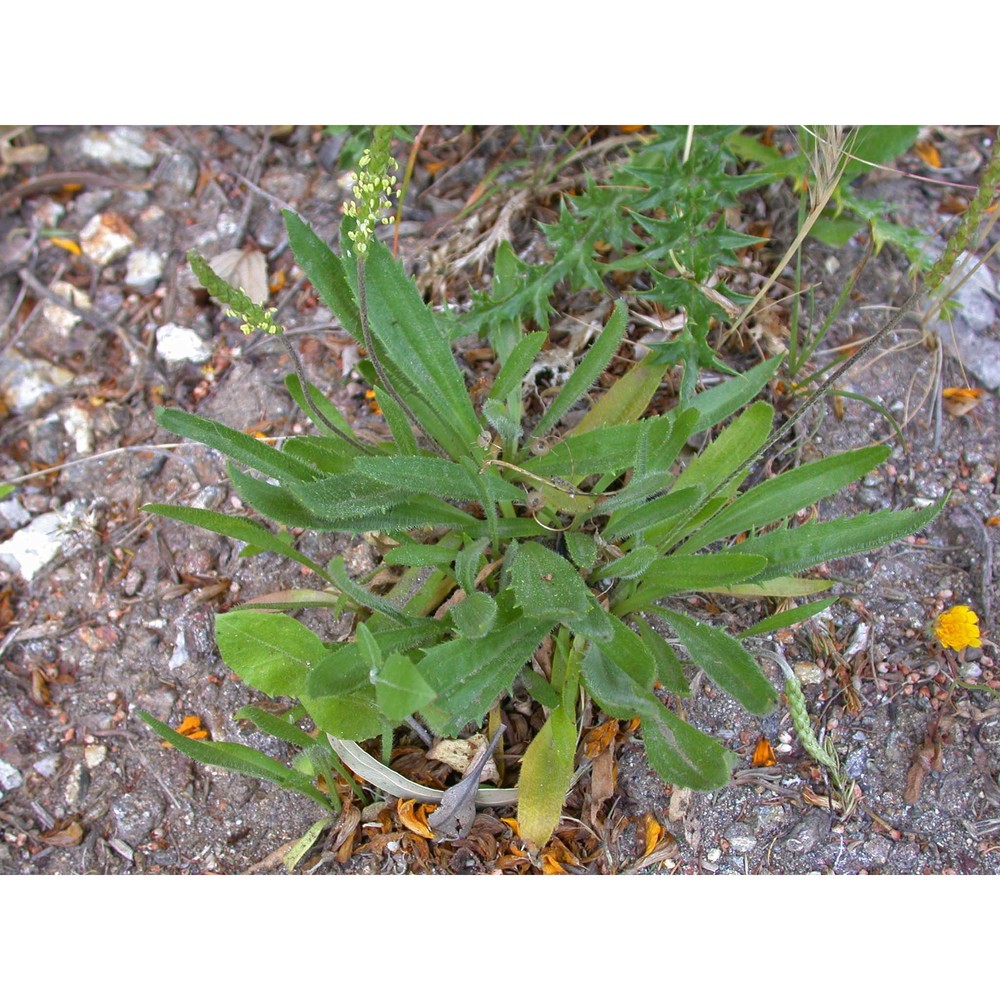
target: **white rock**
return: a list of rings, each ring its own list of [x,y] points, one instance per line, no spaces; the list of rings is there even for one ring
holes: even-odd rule
[[[47,300],[42,309],[43,316],[52,329],[66,336],[82,319],[76,314],[51,301]],[[91,308],[91,301],[88,295],[68,282],[54,282],[50,290],[65,299],[78,308],[85,310]]]
[[[160,254],[152,250],[144,248],[139,248],[132,251],[128,258],[125,279],[125,286],[142,294],[149,294],[154,290],[163,273],[163,259]]]
[[[73,381],[74,375],[69,370],[39,359],[30,359],[11,349],[0,356],[0,391],[9,409],[18,414],[31,414],[54,401],[60,389]]]
[[[84,758],[88,767],[92,769],[96,767],[104,761],[107,755],[107,747],[100,744],[93,744],[85,748],[84,753]]]
[[[169,363],[177,363],[188,361],[198,364],[208,361],[212,355],[212,351],[193,329],[170,323],[156,329],[157,353],[161,358]]]
[[[115,212],[106,212],[92,217],[80,234],[80,245],[87,257],[97,266],[102,267],[125,254],[135,244],[135,235],[123,218]]]
[[[0,521],[4,522],[9,529],[16,529],[21,527],[30,521],[30,516],[15,496],[0,502]]]
[[[13,572],[17,572],[28,582],[60,552],[70,532],[80,524],[88,503],[81,499],[71,501],[59,510],[45,513],[38,516],[0,545],[0,562]]]
[[[59,767],[60,763],[60,757],[56,754],[49,754],[35,761],[32,766],[35,771],[44,777],[50,778],[55,774]]]
[[[94,132],[84,138],[81,145],[82,152],[89,157],[104,163],[146,168],[152,166],[155,161],[155,156],[144,148],[146,136],[142,129],[125,126],[112,129],[106,133]]]
[[[78,403],[74,403],[61,411],[60,415],[65,431],[73,440],[77,453],[81,455],[89,454],[93,451],[94,443],[94,429],[90,413],[87,408]]]
[[[22,774],[14,767],[0,758],[0,789],[7,791],[11,791],[21,786],[23,782]]]
[[[32,222],[39,228],[51,229],[56,227],[65,214],[65,207],[52,199],[45,198],[40,201],[32,212]]]

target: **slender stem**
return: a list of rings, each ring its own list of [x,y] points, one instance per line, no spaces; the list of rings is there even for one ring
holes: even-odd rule
[[[319,409],[314,406],[310,397],[309,384],[306,379],[301,361],[295,349],[286,335],[283,331],[278,334],[283,345],[292,359],[303,397],[303,408],[315,424],[321,424],[347,443],[367,455],[372,454],[372,450],[352,438],[335,425]]]

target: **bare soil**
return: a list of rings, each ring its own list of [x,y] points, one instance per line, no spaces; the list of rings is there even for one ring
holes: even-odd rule
[[[52,469],[19,485],[15,498],[30,518],[83,501],[60,553],[30,580],[0,568],[0,873],[284,873],[284,852],[325,814],[316,804],[264,783],[197,764],[157,740],[135,714],[141,708],[174,725],[197,715],[212,739],[242,741],[288,760],[291,748],[232,719],[235,710],[256,698],[222,664],[213,645],[212,615],[257,594],[302,584],[301,573],[272,554],[241,559],[238,544],[140,511],[145,502],[195,503],[229,512],[239,507],[221,456],[199,445],[180,445],[153,421],[156,405],[177,406],[271,437],[302,429],[282,382],[292,364],[277,342],[243,336],[197,288],[183,258],[191,246],[207,257],[233,248],[263,251],[277,304],[310,373],[357,423],[376,422],[361,385],[344,377],[349,345],[292,264],[278,210],[290,205],[329,239],[336,233],[347,181],[336,159],[338,139],[313,128],[152,128],[37,128],[32,139],[49,149],[45,163],[8,167],[0,181],[0,334],[7,413],[0,428],[0,481]],[[939,611],[960,602],[979,612],[984,646],[967,652],[978,684],[997,687],[993,545],[1000,492],[997,397],[988,391],[965,416],[932,413],[942,386],[966,386],[960,361],[940,352],[911,317],[883,353],[841,387],[880,403],[904,427],[902,443],[876,408],[852,397],[817,414],[799,442],[807,458],[881,440],[895,440],[890,462],[823,506],[823,517],[929,502],[952,491],[946,511],[919,537],[828,566],[841,599],[816,626],[790,637],[784,653],[802,669],[810,712],[832,737],[863,797],[846,819],[793,734],[786,711],[756,719],[700,678],[687,709],[690,720],[726,743],[746,762],[726,788],[706,795],[670,789],[648,767],[640,737],[622,726],[613,743],[614,794],[591,816],[585,774],[568,804],[560,860],[566,871],[678,873],[1000,873],[1000,699],[951,684],[951,668],[928,633]],[[360,813],[357,802],[319,838],[297,872],[538,872],[542,859],[517,855],[507,809],[483,813],[466,842],[435,847],[408,831],[391,804]],[[506,195],[475,222],[456,214],[511,135],[479,129],[481,141],[437,174],[418,164],[407,204],[401,251],[432,287],[460,296],[484,280],[474,259],[460,278],[446,269],[495,223]],[[906,261],[890,246],[874,258],[822,348],[838,349],[868,334],[908,291]],[[126,287],[126,255],[101,266],[50,239],[77,240],[92,217],[111,213],[136,246],[160,253],[164,271],[153,287]],[[943,208],[948,188],[880,172],[864,183],[898,205],[897,220],[934,233],[953,219]],[[862,249],[853,242],[838,251],[812,244],[805,277],[817,286],[816,316],[825,314]],[[957,185],[976,183],[987,132],[953,130],[937,137],[945,164],[935,176]],[[171,323],[197,331],[208,349],[208,361],[169,362],[157,353],[156,331]],[[343,552],[359,567],[375,559],[363,538],[303,538],[304,550],[322,559]],[[12,396],[33,361],[62,367],[70,376],[26,404]],[[535,221],[553,209],[526,200],[509,231],[519,252],[539,250]],[[47,307],[57,279],[88,295],[69,330]],[[776,188],[759,196],[775,222],[773,260],[790,232],[788,194]],[[757,610],[723,602],[711,610],[737,629]],[[124,160],[93,141],[110,135],[147,155]],[[774,766],[751,767],[751,756],[762,735],[776,751]],[[21,528],[16,510],[3,507],[0,542]],[[438,148],[466,141],[458,130],[439,130]],[[901,166],[914,173],[935,173],[911,156]],[[326,623],[332,637],[347,623]],[[997,340],[996,321],[982,336]]]

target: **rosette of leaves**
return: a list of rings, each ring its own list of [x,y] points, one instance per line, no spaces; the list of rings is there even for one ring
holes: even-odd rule
[[[717,739],[691,725],[675,710],[698,669],[752,713],[769,713],[778,695],[740,639],[808,618],[833,602],[827,597],[766,618],[741,638],[668,602],[693,592],[804,599],[829,585],[798,575],[827,560],[868,550],[920,530],[942,507],[861,515],[820,523],[794,524],[794,514],[843,489],[883,461],[889,449],[877,445],[823,458],[744,489],[753,461],[771,435],[774,412],[759,396],[781,361],[770,359],[662,414],[645,413],[670,361],[646,358],[602,393],[591,392],[627,334],[627,309],[621,300],[609,308],[606,325],[539,417],[527,418],[522,386],[547,337],[509,318],[490,332],[497,365],[489,392],[475,404],[447,337],[398,261],[374,239],[365,262],[337,254],[296,215],[285,213],[289,239],[299,265],[348,333],[374,352],[378,366],[362,362],[387,424],[383,443],[363,442],[318,388],[290,375],[287,387],[305,409],[326,416],[315,432],[286,440],[280,450],[214,421],[172,409],[159,412],[161,426],[227,454],[233,485],[254,517],[156,503],[145,508],[288,557],[309,568],[322,586],[290,596],[280,610],[309,606],[354,612],[353,635],[345,642],[312,631],[289,614],[244,607],[216,616],[216,635],[222,659],[249,685],[267,695],[293,698],[321,732],[349,740],[390,739],[393,729],[414,716],[441,737],[480,727],[503,695],[520,683],[542,705],[547,717],[522,760],[518,789],[521,832],[540,844],[552,833],[574,776],[581,702],[588,697],[609,717],[638,720],[650,762],[665,782],[706,791],[726,784],[736,758]],[[340,557],[322,566],[298,551],[282,527],[354,535],[378,531],[385,543],[382,564],[399,576],[387,592],[351,576]],[[541,673],[532,654],[552,636],[551,666]],[[500,261],[496,282],[517,282],[516,268]],[[711,442],[692,458],[687,444],[706,433]]]

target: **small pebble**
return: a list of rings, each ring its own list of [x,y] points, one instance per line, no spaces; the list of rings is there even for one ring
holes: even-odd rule
[[[125,254],[135,244],[135,235],[122,217],[114,212],[105,212],[91,218],[80,234],[80,244],[83,251],[92,262],[99,267],[103,267]]]
[[[156,157],[144,147],[146,135],[142,129],[123,125],[106,132],[94,132],[84,137],[81,144],[81,150],[87,157],[106,164],[145,168],[152,166]]]
[[[20,771],[5,761],[0,758],[0,788],[4,791],[11,791],[21,786],[23,782],[23,779]]]
[[[127,287],[143,295],[153,293],[163,273],[163,260],[160,254],[147,248],[137,248],[130,253],[127,262],[125,281]]]
[[[731,853],[742,855],[752,852],[757,844],[757,839],[747,824],[735,823],[728,826],[724,835],[730,844]]]
[[[212,355],[211,349],[198,335],[195,330],[172,323],[168,323],[156,330],[157,355],[169,363],[191,362],[199,365],[209,360]]]
[[[103,763],[107,755],[107,747],[101,744],[93,744],[85,748],[84,757],[87,766],[92,769]]]

